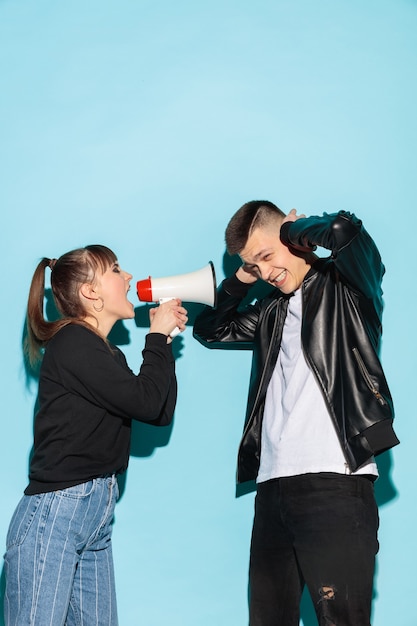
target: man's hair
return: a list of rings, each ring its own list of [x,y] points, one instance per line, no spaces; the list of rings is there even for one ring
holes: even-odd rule
[[[272,202],[260,200],[254,200],[243,205],[232,217],[226,229],[225,236],[227,250],[230,255],[238,254],[242,251],[246,244],[249,237],[256,228],[264,227],[276,221],[285,217],[285,213],[276,206]]]

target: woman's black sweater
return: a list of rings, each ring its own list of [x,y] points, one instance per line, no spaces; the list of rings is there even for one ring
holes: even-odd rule
[[[165,335],[153,333],[147,335],[143,352],[143,361],[138,376],[131,371],[122,352],[115,346],[107,343],[91,330],[77,324],[69,324],[60,330],[47,344],[40,372],[38,406],[34,427],[34,446],[29,475],[30,482],[25,491],[26,495],[58,490],[75,485],[105,474],[122,472],[127,468],[128,462],[132,419],[165,426],[171,422],[175,408],[177,388],[173,355]]]

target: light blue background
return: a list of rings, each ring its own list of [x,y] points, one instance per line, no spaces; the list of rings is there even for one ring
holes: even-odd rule
[[[10,516],[26,484],[36,386],[25,376],[21,348],[27,292],[34,267],[41,256],[58,256],[69,249],[90,243],[105,243],[117,252],[122,266],[139,279],[194,271],[213,259],[219,282],[225,273],[223,230],[232,214],[244,201],[266,197],[288,212],[293,207],[307,214],[344,209],[358,213],[378,243],[386,265],[383,361],[397,408],[396,430],[402,445],[380,459],[384,477],[379,487],[381,543],[375,587],[374,624],[378,626],[415,626],[416,539],[415,534],[416,377],[415,302],[412,272],[415,264],[417,133],[416,116],[417,4],[416,0],[213,0],[209,2],[154,0],[0,0],[0,117],[2,292],[1,458],[2,494],[0,529],[2,549]],[[179,397],[173,429],[135,428],[131,462],[123,496],[118,506],[114,534],[116,569],[121,626],[242,626],[247,623],[247,566],[254,493],[235,496],[236,454],[243,423],[250,359],[250,353],[206,350],[192,338],[191,326],[177,342]],[[117,333],[132,368],[138,368],[146,329],[130,321]],[[303,609],[303,626],[314,625],[307,602]]]

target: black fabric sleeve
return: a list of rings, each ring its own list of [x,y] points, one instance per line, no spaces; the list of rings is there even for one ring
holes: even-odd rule
[[[55,368],[55,375],[59,373],[63,387],[115,415],[147,422],[169,423],[175,406],[177,388],[175,374],[175,365],[171,348],[164,335],[155,333],[147,334],[143,351],[143,361],[137,376],[130,370],[123,355],[119,349],[109,345],[93,332],[79,325],[71,324],[60,331],[49,343],[47,352],[46,373],[48,367]]]

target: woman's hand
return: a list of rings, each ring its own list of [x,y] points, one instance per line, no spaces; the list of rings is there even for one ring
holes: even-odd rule
[[[149,310],[150,322],[150,333],[154,332],[167,335],[169,343],[172,340],[170,334],[177,327],[181,333],[185,330],[188,319],[187,315],[187,311],[182,305],[181,300],[177,299],[171,299]]]

